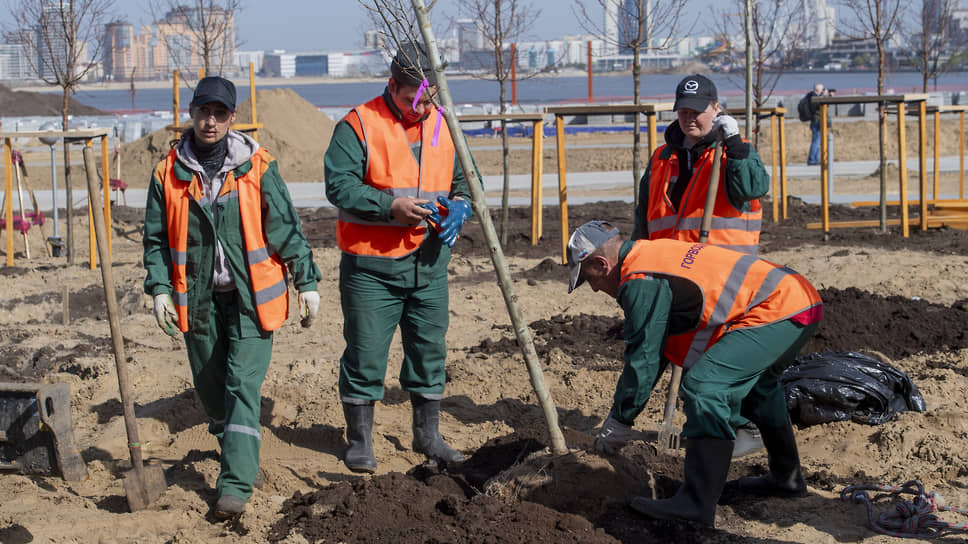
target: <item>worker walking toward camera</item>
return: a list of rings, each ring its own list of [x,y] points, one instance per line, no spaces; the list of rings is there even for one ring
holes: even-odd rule
[[[236,92],[232,82],[214,75],[198,81],[190,107],[191,126],[153,172],[146,203],[144,237],[145,292],[154,297],[154,313],[160,327],[171,336],[183,333],[196,391],[210,420],[209,431],[217,437],[221,451],[215,515],[223,520],[241,513],[259,477],[261,386],[270,363],[274,330],[281,326],[289,314],[288,269],[297,292],[302,316],[314,318],[320,305],[317,284],[321,277],[274,157],[248,136],[230,129],[235,118]]]
[[[463,225],[471,214],[469,190],[441,112],[435,109],[436,77],[424,50],[414,43],[403,45],[391,63],[391,76],[383,94],[353,109],[337,125],[325,157],[326,197],[339,209],[337,239],[342,254],[339,284],[346,346],[340,360],[339,391],[346,422],[347,449],[343,460],[350,470],[373,473],[378,465],[373,451],[372,434],[375,402],[384,398],[384,381],[390,344],[396,328],[400,328],[404,355],[399,377],[401,387],[409,393],[413,411],[413,450],[446,464],[461,461],[463,456],[445,443],[438,430],[439,409],[445,386],[445,337],[449,324],[447,265]]]
[[[758,248],[762,217],[760,198],[769,191],[769,175],[756,151],[740,135],[737,121],[723,111],[715,84],[701,74],[684,77],[677,86],[674,107],[678,117],[664,132],[665,144],[656,149],[640,182],[638,204],[635,214],[632,240],[667,238],[698,242],[706,195],[712,175],[715,142],[722,142],[725,157],[721,164],[718,187],[708,242],[755,255]]]
[[[570,269],[569,293],[586,280],[592,289],[614,296],[624,311],[625,360],[605,426],[612,430],[607,439],[628,440],[633,419],[642,411],[667,360],[685,369],[680,390],[687,419],[682,434],[686,439],[685,480],[673,498],[656,500],[635,496],[630,507],[651,518],[688,520],[714,525],[716,504],[725,484],[734,446],[736,419],[747,418],[759,427],[769,458],[769,474],[739,479],[740,488],[752,493],[771,496],[798,496],[806,493],[795,438],[779,378],[818,327],[822,314],[822,300],[808,281],[794,271],[731,249],[677,240],[627,241],[607,222],[595,221],[579,226],[568,242],[567,258]]]

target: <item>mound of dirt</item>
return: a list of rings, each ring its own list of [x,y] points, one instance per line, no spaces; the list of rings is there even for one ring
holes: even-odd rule
[[[285,180],[291,182],[323,181],[323,155],[328,145],[335,123],[310,103],[290,89],[257,90],[257,119],[264,127],[258,131],[258,142],[276,158],[280,172]],[[151,171],[169,150],[174,134],[165,128],[122,146],[123,171],[130,172],[128,184],[133,188],[147,188]],[[247,100],[237,108],[237,123],[249,123],[251,119],[251,101]]]
[[[63,101],[63,93],[42,93],[23,91],[15,91],[0,84],[0,111],[3,111],[5,116],[61,116]],[[69,98],[69,111],[71,115],[106,115],[100,110],[80,103],[72,98]]]

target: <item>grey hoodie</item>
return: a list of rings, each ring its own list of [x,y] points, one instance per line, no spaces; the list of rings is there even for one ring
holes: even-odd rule
[[[213,222],[217,222],[218,216],[217,197],[226,178],[226,174],[250,160],[259,148],[259,144],[248,136],[242,133],[229,130],[225,137],[228,141],[228,148],[223,164],[213,179],[209,179],[191,148],[190,141],[191,135],[187,134],[180,141],[176,150],[177,157],[183,165],[194,172],[200,179],[207,197],[200,204],[208,203]],[[230,268],[226,262],[221,242],[217,240],[217,257],[214,270],[214,290],[219,292],[232,291],[236,288]]]

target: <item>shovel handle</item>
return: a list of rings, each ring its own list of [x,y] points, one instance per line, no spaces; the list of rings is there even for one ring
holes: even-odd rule
[[[682,373],[682,367],[678,365],[672,365],[672,374],[669,386],[666,402],[663,421],[663,426],[670,427],[676,408]]]

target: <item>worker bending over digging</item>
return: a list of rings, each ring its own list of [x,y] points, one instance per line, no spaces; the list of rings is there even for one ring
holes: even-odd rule
[[[470,193],[441,112],[435,108],[436,76],[425,53],[418,44],[408,43],[400,48],[390,66],[391,77],[383,94],[353,109],[337,125],[324,158],[326,198],[339,209],[336,240],[342,252],[339,283],[346,347],[340,359],[339,392],[346,423],[347,448],[343,461],[351,471],[373,473],[377,466],[372,440],[375,401],[382,400],[390,344],[396,328],[400,327],[404,355],[399,377],[400,387],[409,392],[413,411],[413,450],[446,464],[461,461],[463,456],[444,442],[438,430],[439,410],[445,387],[446,333],[449,325],[447,264],[464,223],[471,216]]]
[[[304,318],[315,317],[320,303],[316,285],[321,276],[274,158],[248,136],[230,129],[235,118],[236,94],[233,82],[214,76],[199,80],[190,105],[191,126],[154,170],[147,196],[144,233],[145,292],[154,297],[154,313],[160,327],[171,336],[183,333],[196,391],[210,420],[209,431],[217,437],[221,450],[215,516],[223,520],[241,513],[254,487],[261,487],[259,464],[261,387],[270,363],[274,331],[287,319],[289,308],[287,269],[291,272]]]
[[[744,491],[767,496],[799,496],[806,493],[795,438],[779,378],[817,328],[822,315],[822,300],[807,280],[794,271],[744,253],[712,245],[674,240],[624,241],[618,230],[606,222],[592,221],[575,230],[566,248],[570,273],[569,293],[586,280],[592,289],[615,297],[624,311],[625,360],[605,427],[612,429],[607,439],[618,445],[629,439],[632,421],[642,411],[668,359],[685,369],[680,388],[687,420],[682,433],[686,438],[685,480],[674,497],[658,500],[635,496],[630,507],[646,516],[658,519],[681,519],[714,525],[716,505],[726,481],[735,439],[733,422],[741,415],[759,426],[769,458],[769,473],[761,477],[744,477],[737,482]]]

